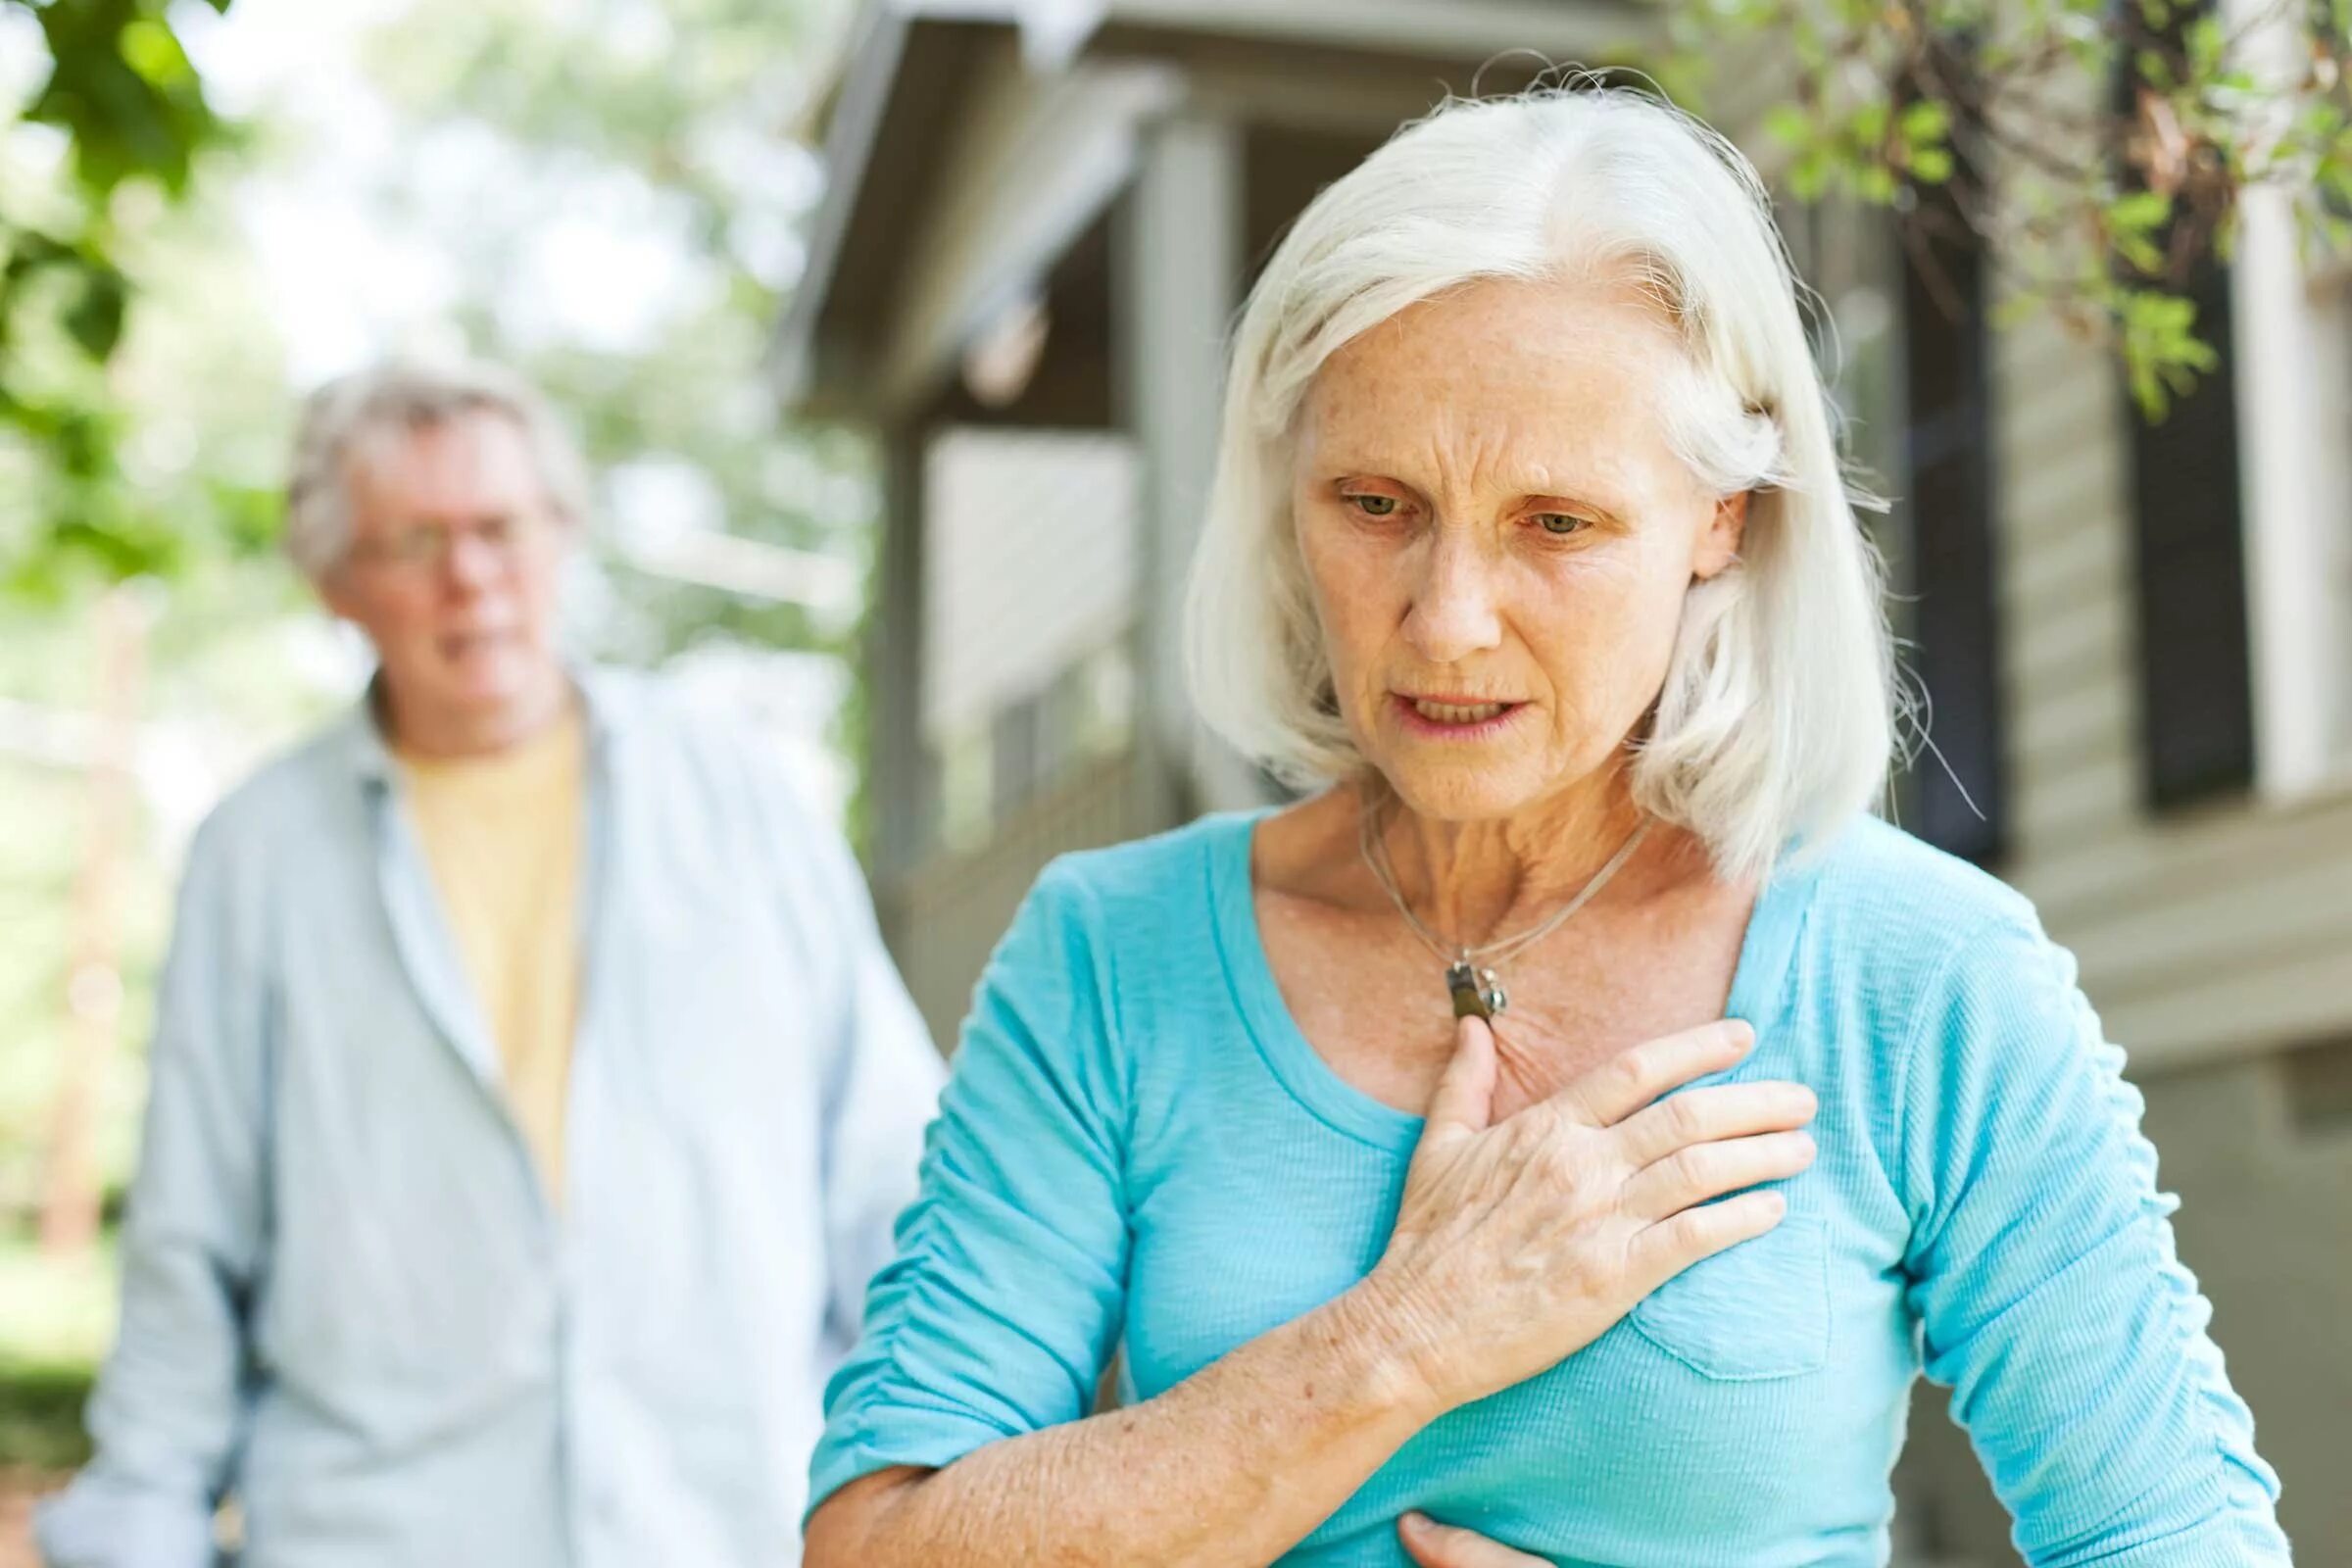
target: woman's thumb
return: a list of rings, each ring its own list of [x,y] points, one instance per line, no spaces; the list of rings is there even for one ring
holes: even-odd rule
[[[1432,1097],[1426,1115],[1430,1132],[1446,1125],[1473,1132],[1484,1131],[1491,1123],[1493,1098],[1496,1080],[1496,1062],[1494,1037],[1485,1019],[1470,1014],[1457,1020],[1455,1051]]]

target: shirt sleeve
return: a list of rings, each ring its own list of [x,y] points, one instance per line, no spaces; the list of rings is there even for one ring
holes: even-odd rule
[[[246,1313],[264,1263],[268,987],[253,961],[233,883],[247,873],[209,823],[191,850],[157,1004],[150,1057],[150,1097],[122,1246],[122,1290],[120,1334],[86,1411],[95,1456],[66,1492],[41,1509],[36,1529],[51,1568],[199,1568],[214,1561],[212,1514],[227,1488],[250,1402]]]
[[[1121,1320],[1129,1233],[1122,1178],[1126,1103],[1102,949],[1090,936],[1091,894],[1059,861],[1032,889],[982,976],[922,1158],[918,1196],[897,1225],[897,1251],[868,1292],[861,1341],[827,1388],[827,1426],[812,1462],[810,1509],[851,1480],[889,1466],[942,1467],[984,1444],[1077,1419],[1086,1413]]]
[[[823,1072],[822,1173],[828,1289],[827,1336],[835,1356],[847,1351],[855,1338],[868,1283],[891,1255],[893,1223],[915,1194],[924,1131],[935,1112],[944,1072],[943,1060],[881,938],[865,883],[844,840],[829,829],[809,829],[810,853],[823,898],[821,921],[840,936],[838,958],[845,984]]]
[[[2096,1562],[2104,1568],[2239,1568],[2289,1563],[2288,1544],[2276,1523],[2277,1474],[2254,1450],[2252,1414],[2229,1384],[2221,1352],[2206,1331],[2212,1309],[2176,1252],[2170,1218],[2180,1200],[2156,1188],[2156,1152],[2138,1128],[2143,1102],[2078,982],[2076,960],[2023,911],[1965,941],[1930,985],[1905,1056],[1904,1173],[1912,1223],[1908,1298],[1924,1333],[1927,1376],[1953,1391],[1951,1407],[2014,1522],[2013,1543],[2033,1568]]]

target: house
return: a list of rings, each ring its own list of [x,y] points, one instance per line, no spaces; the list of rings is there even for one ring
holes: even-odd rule
[[[2352,1555],[2352,1489],[2340,1485],[2352,1385],[2352,303],[2341,279],[2306,274],[2269,196],[2250,205],[2241,253],[2197,285],[2226,347],[2223,368],[2159,429],[2134,418],[2108,352],[2035,323],[1992,331],[1993,268],[1963,246],[1923,271],[1882,214],[1831,207],[1788,212],[1789,240],[1842,342],[1838,381],[1863,458],[1901,500],[1874,529],[1893,567],[1907,660],[1934,701],[1934,752],[1900,781],[1894,814],[1928,838],[1987,864],[2034,898],[2132,1063],[2186,1256],[2217,1304],[2217,1334],[2287,1487],[2283,1515],[2308,1556]],[[1551,62],[1640,62],[1654,45],[1655,12],[1606,0],[896,0],[864,9],[824,114],[829,188],[775,353],[783,393],[797,408],[877,432],[888,496],[871,655],[871,869],[884,928],[932,1027],[949,1042],[986,956],[1027,884],[1052,855],[1273,798],[1272,784],[1206,738],[1187,710],[1175,649],[1183,580],[1213,449],[1224,335],[1255,263],[1307,199],[1446,91],[1509,90]],[[2011,1562],[2003,1518],[1936,1391],[1924,1391],[1898,1482],[1901,1562]]]

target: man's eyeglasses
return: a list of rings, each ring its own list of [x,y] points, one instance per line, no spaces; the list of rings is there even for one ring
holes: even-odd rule
[[[445,566],[459,537],[470,537],[505,562],[512,562],[546,531],[547,523],[535,514],[490,514],[461,528],[424,524],[402,527],[384,536],[354,542],[350,559],[367,565],[423,575]]]

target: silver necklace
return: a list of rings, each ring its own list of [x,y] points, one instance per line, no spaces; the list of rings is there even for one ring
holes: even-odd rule
[[[1449,949],[1414,913],[1398,888],[1372,808],[1368,804],[1359,810],[1359,851],[1369,868],[1414,934],[1446,966],[1446,980],[1455,1017],[1474,1015],[1490,1019],[1505,1009],[1509,998],[1499,982],[1495,968],[1552,933],[1599,891],[1632,855],[1653,820],[1645,817],[1593,877],[1562,907],[1522,933],[1477,945],[1455,945]]]

